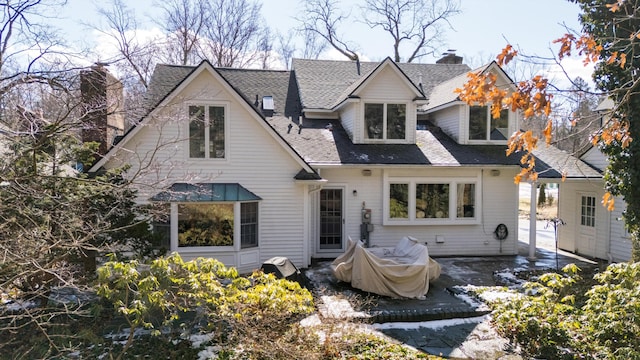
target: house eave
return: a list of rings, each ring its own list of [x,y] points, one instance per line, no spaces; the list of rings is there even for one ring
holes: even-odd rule
[[[427,114],[439,111],[453,106],[462,105],[467,104],[464,102],[459,100],[455,100],[450,102],[439,105],[435,107],[424,110],[422,113]]]

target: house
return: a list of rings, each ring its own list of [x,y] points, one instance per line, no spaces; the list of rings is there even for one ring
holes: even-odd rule
[[[378,62],[361,62],[294,59],[291,71],[215,68],[206,60],[196,66],[158,65],[149,86],[147,115],[123,135],[89,171],[93,172],[128,164],[128,175],[139,190],[139,199],[166,207],[171,249],[187,259],[200,256],[214,257],[243,272],[258,268],[267,259],[283,255],[300,267],[307,267],[314,258],[332,258],[344,253],[348,238],[362,239],[370,246],[394,246],[402,236],[412,236],[427,244],[432,256],[517,254],[518,248],[518,190],[512,178],[520,171],[519,155],[505,156],[507,137],[518,128],[519,114],[505,110],[499,119],[491,119],[488,106],[469,106],[459,100],[453,91],[465,82],[470,68],[455,56],[448,56],[435,64],[401,64],[388,59]],[[512,82],[495,62],[477,70],[495,72],[506,85]]]
[[[610,211],[600,204],[605,192],[602,176],[590,176],[574,181],[566,181],[560,184],[560,189],[558,203],[558,215],[566,224],[559,229],[558,238],[558,247],[565,250],[587,256],[607,260],[611,262],[630,261],[632,245],[622,215],[627,206],[621,196],[615,197],[614,210]],[[608,164],[608,160],[598,147],[592,146],[580,156],[581,160],[600,174],[603,173]],[[600,104],[596,110],[606,116],[606,112],[613,108],[613,102],[608,99]]]

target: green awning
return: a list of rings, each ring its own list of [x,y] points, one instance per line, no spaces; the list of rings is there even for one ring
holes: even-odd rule
[[[157,194],[151,198],[152,201],[171,202],[228,202],[261,200],[261,198],[237,183],[200,183],[196,184],[182,183],[174,183],[170,188]]]

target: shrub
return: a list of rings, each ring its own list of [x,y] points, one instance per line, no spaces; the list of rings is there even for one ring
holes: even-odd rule
[[[219,343],[232,345],[250,333],[263,331],[269,338],[286,330],[291,321],[314,310],[312,296],[306,289],[301,288],[299,284],[282,279],[276,279],[273,275],[257,272],[247,277],[240,277],[234,268],[227,268],[218,260],[199,258],[185,263],[177,253],[168,257],[155,260],[148,266],[140,265],[137,261],[119,262],[112,259],[98,270],[98,294],[109,300],[129,325],[129,335],[122,352],[126,352],[133,342],[136,330],[142,328],[151,329],[153,335],[159,335],[161,329],[175,329],[181,332],[199,328],[203,331],[214,331]]]
[[[577,275],[578,269],[574,264],[563,268],[563,274],[548,273],[541,276],[537,282],[530,282],[525,285],[528,294],[496,305],[493,322],[500,334],[519,344],[526,353],[536,357],[559,359],[640,359],[640,339],[637,335],[640,330],[640,263],[621,263],[608,266],[605,271],[594,276],[597,283],[584,290],[584,281]]]
[[[587,341],[584,345],[592,345],[587,350],[595,354],[600,358],[613,359],[636,359],[640,358],[640,308],[640,263],[620,263],[610,265],[604,272],[597,274],[595,278],[599,284],[592,287],[587,293],[588,300],[583,308],[584,312],[582,318],[584,334]]]
[[[495,312],[493,321],[499,333],[509,339],[519,344],[526,353],[544,358],[563,359],[569,359],[573,358],[570,351],[565,347],[571,340],[573,331],[576,325],[575,317],[576,309],[574,305],[575,297],[571,292],[571,286],[581,278],[577,275],[579,268],[574,265],[563,267],[564,274],[548,273],[540,276],[539,281],[525,283],[524,287],[530,295],[523,295],[498,304]]]

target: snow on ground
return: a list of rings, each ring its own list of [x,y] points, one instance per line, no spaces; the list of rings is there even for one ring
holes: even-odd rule
[[[413,329],[428,328],[434,330],[438,330],[458,325],[469,324],[477,324],[483,322],[488,319],[488,316],[484,316],[468,318],[458,318],[452,319],[417,322],[399,322],[377,323],[371,324],[376,330],[399,329]]]
[[[321,298],[322,302],[319,306],[319,309],[323,317],[327,318],[340,319],[363,318],[370,316],[363,312],[355,311],[352,306],[348,299],[343,298],[336,296],[332,296],[322,295]]]

